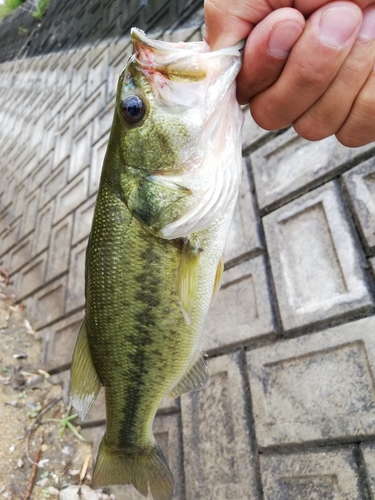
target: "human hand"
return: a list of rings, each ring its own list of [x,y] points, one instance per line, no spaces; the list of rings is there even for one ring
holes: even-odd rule
[[[321,0],[302,0],[294,2],[296,8],[279,8],[274,0],[275,11],[266,0],[233,0],[230,4],[225,0],[205,0],[205,11],[208,43],[214,49],[235,44],[243,38],[247,38],[242,69],[237,80],[239,101],[244,104],[250,101],[250,108],[255,121],[262,127],[270,130],[283,128],[293,123],[295,130],[303,137],[310,140],[319,140],[334,134],[342,144],[353,148],[375,141],[375,0],[367,0],[328,2]]]

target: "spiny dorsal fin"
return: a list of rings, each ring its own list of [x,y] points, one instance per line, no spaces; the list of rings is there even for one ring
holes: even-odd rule
[[[207,366],[205,360],[206,354],[201,351],[191,364],[188,369],[178,382],[173,388],[168,395],[172,398],[176,398],[183,394],[187,392],[200,390],[206,385],[209,379],[209,375]]]
[[[74,351],[73,356],[71,369],[70,392],[70,399],[73,406],[78,413],[81,420],[83,421],[88,413],[97,397],[101,387],[101,384],[93,364],[88,344],[87,337],[86,325],[84,320],[80,329]]]
[[[222,257],[219,262],[217,267],[214,284],[211,304],[215,301],[218,295],[221,286],[224,270],[224,258]]]
[[[199,265],[201,249],[195,247],[187,240],[184,245],[181,255],[177,276],[177,294],[179,298],[181,307],[186,323],[189,325],[191,321],[191,316],[195,298],[197,293],[198,285]]]

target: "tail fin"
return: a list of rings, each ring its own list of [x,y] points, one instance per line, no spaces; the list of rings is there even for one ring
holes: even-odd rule
[[[109,485],[132,484],[143,496],[147,497],[149,486],[153,500],[171,500],[173,491],[173,477],[166,460],[159,446],[155,443],[147,452],[141,449],[139,455],[133,454],[124,454],[119,450],[114,450],[106,445],[104,436],[99,448],[98,454],[94,470],[92,483],[94,488]]]

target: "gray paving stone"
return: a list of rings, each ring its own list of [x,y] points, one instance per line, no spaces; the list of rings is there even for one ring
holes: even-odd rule
[[[224,260],[226,264],[235,262],[243,259],[245,255],[263,248],[260,236],[260,221],[255,212],[253,196],[252,195],[252,189],[246,166],[246,159],[243,158],[242,179],[233,219],[228,237],[224,255]]]
[[[54,149],[56,137],[56,133],[58,126],[58,116],[54,116],[45,126],[43,133],[43,136],[41,148],[41,158],[45,157],[49,153]]]
[[[87,241],[85,240],[70,250],[70,261],[68,283],[68,287],[66,309],[69,312],[85,305],[85,261]]]
[[[31,193],[41,185],[47,178],[51,172],[52,168],[53,153],[51,152],[44,157],[39,161],[37,166],[31,175],[31,179],[30,183],[28,187],[28,192]]]
[[[344,147],[332,136],[324,140],[316,142],[310,142],[298,136],[292,129],[277,137],[250,155],[259,205],[261,210],[268,211],[274,206],[281,204],[299,192],[305,191],[315,185],[344,171],[348,168],[348,162],[352,162],[362,154],[374,149],[374,142],[361,148],[352,149]]]
[[[4,199],[2,200],[3,206],[4,208],[9,206],[14,203],[15,194],[15,190],[17,181],[17,178],[15,174],[10,174],[10,175],[6,177],[6,181],[7,189],[6,188]]]
[[[203,348],[208,351],[216,348],[245,342],[252,339],[274,334],[276,329],[271,307],[271,298],[267,280],[267,275],[264,256],[260,256],[224,271],[223,284],[215,303],[211,306],[205,326],[203,341]]]
[[[73,95],[87,80],[87,77],[89,65],[89,49],[85,49],[81,51],[77,51],[74,57],[72,78],[71,81],[71,86],[70,90]]]
[[[356,218],[359,223],[359,228],[362,233],[368,251],[372,253],[375,251],[375,233],[374,229],[375,225],[375,159],[372,158],[347,172],[343,177],[355,212]]]
[[[264,500],[367,500],[367,496],[361,487],[358,463],[358,450],[354,447],[346,447],[341,449],[328,449],[307,451],[298,453],[266,456],[261,456],[261,470],[264,496]]]
[[[316,333],[253,350],[247,354],[252,401],[257,440],[260,448],[306,443],[348,441],[356,441],[367,436],[375,436],[375,395],[373,378],[375,371],[375,339],[373,334],[375,326],[375,315]]]
[[[93,125],[93,144],[95,143],[105,135],[107,136],[111,128],[113,120],[115,104],[115,100],[113,98],[102,112],[98,116],[94,118]]]
[[[90,198],[82,205],[76,210],[74,220],[74,224],[72,246],[79,242],[88,237],[90,232],[95,205],[96,199],[96,195]]]
[[[66,86],[66,87],[61,89],[60,91],[56,93],[55,97],[51,103],[49,114],[52,118],[57,116],[59,120],[57,124],[62,125],[61,121],[61,112],[66,106],[69,100],[70,92],[70,86]]]
[[[28,235],[35,230],[37,209],[38,208],[39,192],[40,191],[36,191],[30,196],[25,200],[25,210],[23,215],[21,227],[19,235],[19,238],[21,238]]]
[[[75,133],[79,132],[83,128],[101,112],[104,108],[106,104],[106,84],[104,83],[88,98],[85,104],[77,114],[75,118]]]
[[[14,210],[13,217],[16,218],[22,216],[24,212],[25,206],[25,201],[27,189],[27,180],[25,180],[22,184],[18,185],[15,190],[15,197]]]
[[[375,442],[372,441],[367,443],[361,443],[360,447],[364,461],[365,465],[366,474],[370,489],[371,493],[371,498],[375,498]]]
[[[105,155],[106,153],[108,142],[109,136],[109,132],[105,136],[100,139],[97,143],[93,145],[92,149],[92,153],[90,173],[89,194],[90,196],[96,193],[98,189]]]
[[[265,130],[258,126],[252,117],[248,106],[243,107],[244,117],[244,121],[242,131],[242,149],[243,154],[252,149],[258,140],[264,139],[271,134],[270,132]]]
[[[122,53],[127,50],[127,48],[132,46],[132,43],[129,35],[124,35],[126,36],[121,36],[120,38],[116,39],[110,44],[108,48],[109,54],[109,65],[111,65],[121,54]]]
[[[56,86],[56,92],[65,87],[70,87],[70,83],[72,76],[73,71],[74,55],[74,51],[57,54],[59,55],[57,57],[58,66],[56,70],[51,71],[48,86],[52,87]]]
[[[66,185],[66,180],[68,164],[68,160],[67,160],[62,164],[53,172],[51,174],[43,184],[41,188],[41,194],[39,208],[43,207],[57,195],[62,188],[62,187]]]
[[[132,44],[128,43],[126,46],[122,46],[122,49],[116,58],[111,63],[108,69],[108,94],[109,98],[113,98],[116,94],[119,77],[121,73],[125,67],[128,60],[132,53]]]
[[[69,169],[68,174],[68,181],[75,177],[81,171],[90,166],[91,147],[92,131],[92,123],[91,123],[86,127],[74,137],[71,148],[71,152]]]
[[[17,241],[17,237],[20,227],[20,223],[21,223],[20,219],[16,219],[10,224],[6,230],[2,235],[0,245],[0,255],[4,255]]]
[[[109,55],[108,51],[105,46],[99,46],[101,47],[91,48],[90,53],[88,75],[87,83],[86,88],[86,97],[89,97],[101,84],[106,83],[107,79],[108,71],[108,59]]]
[[[55,204],[55,200],[53,199],[40,211],[38,213],[37,221],[32,252],[33,257],[47,248],[49,244],[51,233],[52,221]]]
[[[70,119],[74,117],[82,106],[84,102],[85,98],[85,87],[81,85],[74,94],[70,96],[65,105],[62,109],[59,118],[59,122],[61,126],[64,126]]]
[[[210,384],[201,391],[184,394],[181,398],[181,404],[183,431],[184,460],[187,500],[214,499],[221,500],[228,499],[245,499],[252,500],[259,499],[255,468],[255,458],[251,447],[247,416],[247,405],[245,387],[241,372],[241,365],[239,352],[207,360],[210,373]]]
[[[53,168],[56,168],[65,160],[71,155],[72,146],[73,130],[73,124],[74,122],[72,117],[57,133],[56,138],[55,152],[53,162]]]
[[[56,201],[56,208],[54,216],[54,223],[56,223],[63,218],[70,212],[71,212],[87,199],[88,191],[88,182],[89,170],[88,168],[76,177],[63,189],[57,194]]]
[[[36,169],[38,162],[38,151],[39,150],[35,149],[28,154],[20,168],[22,172],[21,180],[29,180],[29,177],[32,172]]]
[[[16,271],[28,262],[29,262],[31,255],[31,249],[32,243],[30,237],[22,240],[10,251],[9,266],[9,272],[13,273]]]
[[[59,275],[68,271],[70,249],[73,225],[73,214],[65,218],[52,228],[50,244],[46,279],[51,280]]]
[[[18,273],[14,277],[15,288],[17,289],[17,296],[20,301],[43,285],[44,281],[47,262],[47,252],[44,252],[35,258],[28,264]]]
[[[45,364],[47,371],[53,368],[62,367],[70,364],[76,340],[84,315],[84,311],[80,311],[48,327],[41,329],[38,334],[39,338],[43,339],[43,363]]]
[[[51,322],[63,316],[65,309],[66,288],[67,282],[67,276],[65,276],[54,281],[42,289],[34,295],[33,307],[30,314],[36,328],[39,329]]]
[[[337,185],[331,182],[305,195],[264,217],[263,221],[282,322],[285,330],[290,330],[336,317],[343,314],[357,314],[361,311],[371,309],[374,303],[366,282],[363,269],[364,259],[353,233],[353,229],[348,220]]]

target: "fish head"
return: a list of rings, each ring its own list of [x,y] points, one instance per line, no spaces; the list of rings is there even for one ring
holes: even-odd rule
[[[239,182],[238,165],[233,169],[232,163],[238,163],[238,151],[233,155],[234,144],[238,148],[242,117],[242,113],[235,97],[235,79],[241,64],[241,58],[238,47],[211,52],[206,42],[172,43],[149,39],[142,31],[134,28],[132,32],[134,51],[119,79],[116,101],[115,126],[121,162],[128,176],[130,171],[134,178],[128,191],[128,206],[146,225],[150,223],[140,216],[140,211],[133,208],[134,203],[144,205],[159,203],[159,207],[146,207],[146,212],[152,215],[157,227],[156,232],[169,239],[185,236],[194,230],[200,230],[227,208],[228,195],[233,198]],[[183,216],[182,227],[171,228],[170,224],[176,224]],[[209,213],[203,221],[201,216],[204,205]],[[209,204],[221,206],[220,210],[212,210]],[[168,210],[167,204],[173,205],[173,210]],[[157,213],[165,214],[161,220]]]

